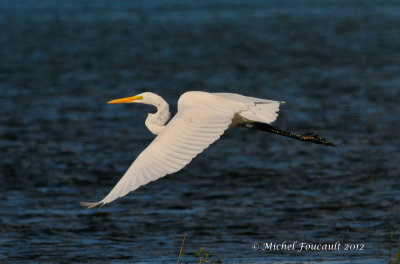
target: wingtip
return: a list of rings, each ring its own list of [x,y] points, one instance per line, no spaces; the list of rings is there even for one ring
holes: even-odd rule
[[[80,205],[87,208],[88,209],[90,209],[98,206],[102,206],[104,204],[100,202],[80,202]]]

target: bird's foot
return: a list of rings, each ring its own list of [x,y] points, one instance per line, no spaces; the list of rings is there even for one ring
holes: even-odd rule
[[[307,133],[301,136],[301,140],[305,141],[309,141],[318,144],[320,144],[328,146],[334,146],[336,145],[331,142],[330,142],[324,138],[321,138],[317,133],[313,132],[309,133]]]

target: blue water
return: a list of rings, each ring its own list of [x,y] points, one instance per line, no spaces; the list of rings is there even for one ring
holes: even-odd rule
[[[399,173],[400,113],[400,3],[395,1],[168,1],[134,2],[97,0],[73,2],[57,1],[9,1],[0,3],[0,262],[129,263],[176,263],[183,237],[187,233],[181,263],[199,263],[194,253],[202,248],[210,254],[209,260],[225,263],[294,263],[298,262],[375,263],[387,261],[390,232],[400,232],[400,177]],[[315,131],[338,144],[336,149],[240,128],[232,129],[182,171],[151,183],[103,208],[90,210],[80,207],[79,201],[98,201],[106,195],[141,151],[150,143],[153,137],[143,124],[151,108],[140,105],[106,105],[108,100],[151,91],[163,96],[171,105],[174,113],[179,95],[190,90],[235,92],[251,96],[285,101],[276,126],[299,133]],[[364,244],[364,250],[312,251],[301,252],[252,250],[252,243],[285,242]]]

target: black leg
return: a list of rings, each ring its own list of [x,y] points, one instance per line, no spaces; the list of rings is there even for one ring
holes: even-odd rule
[[[266,131],[283,136],[293,138],[298,140],[311,142],[313,143],[320,144],[328,146],[334,146],[336,145],[331,142],[330,142],[323,138],[319,137],[319,135],[315,133],[308,133],[303,135],[299,135],[294,133],[285,131],[281,129],[271,126],[271,125],[259,122],[246,122],[244,125],[245,127]]]

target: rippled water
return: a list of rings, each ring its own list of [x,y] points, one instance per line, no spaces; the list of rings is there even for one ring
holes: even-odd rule
[[[143,3],[98,0],[74,2],[48,1],[12,1],[0,3],[0,144],[0,262],[19,262],[176,263],[183,236],[187,233],[182,262],[198,263],[194,253],[202,247],[212,255],[209,259],[226,263],[255,263],[311,261],[374,263],[386,261],[391,230],[399,231],[400,201],[399,161],[400,83],[400,6],[398,2],[352,1],[176,1],[154,1]],[[156,92],[170,102],[174,110],[179,94],[191,90],[236,92],[257,97],[286,101],[276,125],[300,133],[315,131],[341,145],[335,149],[239,128],[230,130],[215,144],[180,172],[156,181],[101,209],[87,210],[79,206],[79,201],[97,201],[107,194],[135,158],[154,138],[143,125],[148,112],[154,109],[138,105],[106,105],[108,100],[148,91]],[[342,242],[366,245],[363,251],[300,252],[252,250],[252,243],[284,241],[318,243]]]

